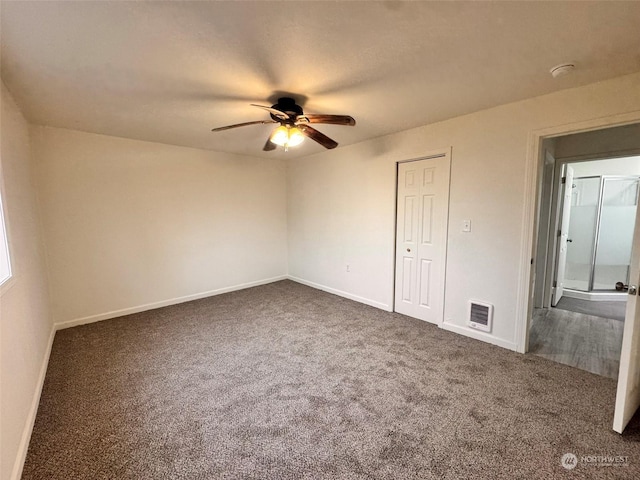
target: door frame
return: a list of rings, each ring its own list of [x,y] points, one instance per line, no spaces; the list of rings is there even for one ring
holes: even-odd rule
[[[526,162],[525,167],[524,200],[522,227],[520,264],[521,266],[517,290],[516,327],[515,337],[517,352],[524,353],[528,350],[530,321],[533,312],[534,276],[535,271],[533,267],[538,239],[538,214],[540,207],[539,190],[541,186],[542,172],[544,165],[544,154],[543,141],[548,138],[592,131],[633,124],[640,123],[640,111],[625,113],[568,124],[556,126],[530,131],[528,137]]]
[[[450,216],[451,179],[452,159],[452,147],[448,147],[427,152],[422,156],[395,161],[394,225],[393,234],[392,266],[393,288],[391,302],[391,311],[396,313],[396,267],[397,236],[398,220],[398,192],[399,164],[430,159],[443,158],[448,160],[449,176],[448,180],[446,200],[447,206],[445,231],[444,234],[445,239],[443,255],[442,292],[441,298],[442,306],[442,319],[436,324],[440,329],[444,322],[444,317],[446,294],[446,282],[448,245]]]

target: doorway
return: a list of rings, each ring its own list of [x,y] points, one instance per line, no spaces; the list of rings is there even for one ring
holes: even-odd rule
[[[519,347],[523,353],[530,351],[533,335],[529,328],[534,324],[535,310],[549,309],[551,292],[548,286],[549,277],[553,278],[554,257],[559,243],[556,227],[552,220],[558,212],[559,204],[556,197],[549,200],[543,193],[548,185],[542,172],[555,169],[548,164],[547,158],[551,157],[555,164],[554,155],[560,157],[557,151],[552,151],[555,147],[555,139],[565,135],[567,139],[578,138],[577,149],[583,148],[583,160],[594,159],[593,150],[604,147],[608,148],[608,159],[628,155],[640,155],[640,111],[600,119],[590,120],[575,125],[554,127],[531,133],[528,160],[528,191],[532,200],[526,202],[527,231],[532,242],[527,245],[532,253],[531,264],[535,267],[524,270],[523,277],[529,277],[527,290],[528,300],[523,302],[521,311],[525,318],[523,322],[519,322],[519,327],[526,326],[516,334],[520,340]],[[612,430],[622,433],[634,413],[640,406],[640,365],[637,361],[640,348],[640,300],[638,300],[640,276],[640,209],[636,209],[632,247],[630,279],[634,284],[629,286],[619,362],[616,399]],[[617,124],[621,127],[610,127]],[[545,236],[550,242],[544,241]],[[543,247],[548,247],[546,253]]]
[[[557,137],[543,141],[545,160],[541,193],[534,303],[529,334],[529,352],[559,362],[612,378],[618,377],[627,295],[625,291],[629,283],[630,259],[639,189],[640,169],[640,125],[631,125],[598,131]]]

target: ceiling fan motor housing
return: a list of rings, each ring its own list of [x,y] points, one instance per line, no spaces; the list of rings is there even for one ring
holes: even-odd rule
[[[298,116],[303,114],[303,110],[296,102],[293,98],[287,97],[282,97],[278,99],[278,103],[271,107],[275,109],[288,114],[292,121]],[[283,120],[271,113],[270,115],[273,120],[280,122]]]

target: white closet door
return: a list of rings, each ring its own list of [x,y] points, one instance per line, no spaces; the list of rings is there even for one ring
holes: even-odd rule
[[[423,320],[438,324],[443,321],[444,282],[446,251],[449,195],[450,155],[446,154],[438,157],[402,163],[398,165],[395,302],[395,311]]]

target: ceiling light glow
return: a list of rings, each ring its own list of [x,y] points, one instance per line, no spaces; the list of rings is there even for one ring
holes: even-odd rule
[[[271,137],[271,142],[277,145],[285,147],[285,151],[289,147],[300,145],[304,141],[304,136],[298,128],[285,125],[280,125],[273,133]]]

